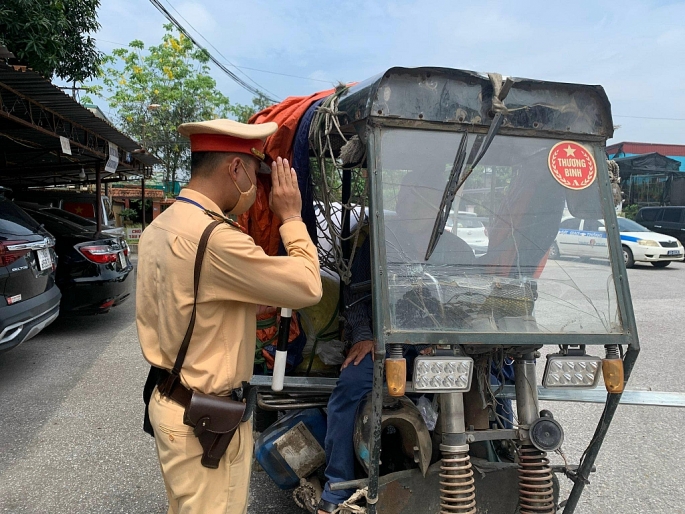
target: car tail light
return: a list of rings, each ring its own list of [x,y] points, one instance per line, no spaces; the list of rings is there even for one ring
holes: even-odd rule
[[[108,245],[85,245],[83,246],[78,246],[77,249],[85,258],[94,263],[101,264],[113,263],[117,261],[119,250],[113,248]]]
[[[108,300],[102,303],[99,308],[102,309],[106,309],[111,307],[114,305],[115,301],[113,298],[112,300]]]
[[[29,250],[25,248],[19,249],[14,249],[11,247],[27,244],[27,241],[5,241],[0,244],[0,265],[7,266],[13,263],[20,258],[27,254]]]
[[[124,241],[122,242],[124,250],[124,255],[126,256],[130,255],[129,254],[130,249],[128,244]]]
[[[485,226],[484,228],[484,233],[485,237],[486,237],[490,236],[488,234],[488,230]]]

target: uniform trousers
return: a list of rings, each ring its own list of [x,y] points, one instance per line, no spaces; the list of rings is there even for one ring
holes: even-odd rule
[[[351,489],[340,491],[332,491],[328,488],[330,483],[345,481],[355,479],[355,455],[353,441],[355,415],[360,402],[373,389],[373,361],[370,353],[356,366],[352,363],[342,371],[329,400],[327,410],[327,431],[325,441],[326,463],[325,475],[328,480],[321,497],[326,501],[336,504],[342,503],[354,493],[356,489]]]
[[[247,509],[253,447],[252,426],[251,422],[241,423],[219,464],[218,470],[201,466],[202,448],[191,427],[183,424],[183,407],[167,397],[162,397],[156,388],[149,405],[149,413],[155,436],[156,446],[169,504],[168,514],[245,514]]]

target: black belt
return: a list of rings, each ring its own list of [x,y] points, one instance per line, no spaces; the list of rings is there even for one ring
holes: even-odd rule
[[[190,403],[192,397],[193,391],[187,388],[179,382],[181,381],[177,379],[168,394],[168,397],[185,408],[187,408]]]
[[[172,374],[165,370],[161,370],[160,375],[161,375],[157,385],[161,395],[171,399],[185,408],[187,408],[193,395],[193,391],[182,384],[179,377],[170,384],[166,384],[167,381],[171,380]],[[246,409],[242,421],[246,421],[250,418],[256,403],[256,388],[252,387],[246,382],[239,388],[233,389],[230,396],[233,400],[246,402]]]

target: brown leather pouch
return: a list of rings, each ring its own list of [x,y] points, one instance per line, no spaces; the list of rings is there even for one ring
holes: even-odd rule
[[[219,463],[241,422],[247,405],[227,397],[212,396],[194,391],[189,403],[184,412],[184,424],[194,428],[194,434],[198,439],[203,449],[201,464],[206,467],[214,469],[218,468]]]

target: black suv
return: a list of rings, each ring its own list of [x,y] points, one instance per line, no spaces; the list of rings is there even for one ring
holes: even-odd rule
[[[0,294],[0,352],[8,350],[31,338],[56,319],[59,313],[61,294],[55,283],[56,257],[54,249],[55,242],[51,235],[17,206],[0,193]]]
[[[649,229],[655,232],[665,234],[676,238],[685,244],[685,207],[681,206],[664,206],[662,207],[645,207],[639,210],[636,216],[635,221]]]
[[[27,214],[47,229],[56,239],[55,249],[59,259],[56,275],[56,281],[63,295],[60,309],[62,314],[95,314],[107,312],[130,297],[134,282],[133,267],[128,257],[129,249],[123,236],[114,235],[104,231],[97,233],[94,226],[85,226],[88,221],[82,218],[78,225],[62,216],[70,214],[55,208],[32,208],[23,203],[18,202]],[[70,219],[78,219],[73,214]]]

